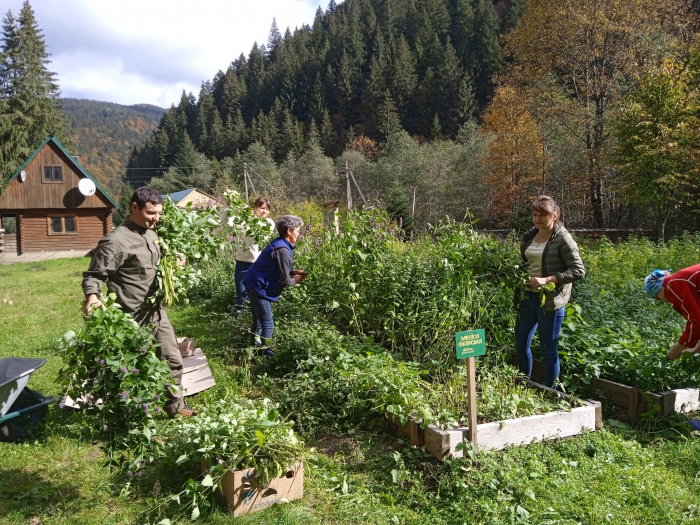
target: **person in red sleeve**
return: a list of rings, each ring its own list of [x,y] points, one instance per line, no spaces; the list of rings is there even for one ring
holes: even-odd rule
[[[645,278],[645,291],[649,296],[661,301],[669,302],[677,312],[681,314],[687,322],[685,329],[677,344],[670,349],[667,354],[668,359],[674,360],[679,358],[684,351],[695,353],[700,351],[700,264],[680,270],[673,274],[664,270],[656,270]]]

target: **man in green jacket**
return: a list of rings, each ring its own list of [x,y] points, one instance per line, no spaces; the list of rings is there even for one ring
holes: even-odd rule
[[[162,198],[156,190],[144,187],[136,190],[131,199],[129,217],[118,227],[103,238],[95,249],[88,271],[84,272],[82,285],[86,300],[84,311],[86,316],[92,308],[101,306],[100,296],[103,285],[107,284],[108,292],[116,294],[118,304],[142,326],[153,325],[156,342],[161,343],[157,350],[159,358],[168,362],[177,391],[166,393],[170,402],[163,408],[170,418],[177,416],[191,417],[195,413],[184,400],[181,385],[183,363],[174,331],[165,311],[160,304],[151,304],[148,300],[153,294],[157,285],[156,269],[160,256],[156,234],[153,230],[162,210]]]

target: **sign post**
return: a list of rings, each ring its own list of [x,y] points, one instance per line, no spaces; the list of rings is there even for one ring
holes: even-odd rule
[[[478,329],[455,333],[456,343],[456,355],[457,359],[466,359],[468,386],[468,395],[467,397],[469,426],[468,437],[476,452],[478,450],[477,425],[476,389],[475,368],[475,357],[486,355],[485,334],[485,329]]]

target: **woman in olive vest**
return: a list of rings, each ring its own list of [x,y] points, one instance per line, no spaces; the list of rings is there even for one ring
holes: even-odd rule
[[[303,281],[306,277],[306,272],[302,270],[293,270],[293,263],[294,245],[301,234],[303,222],[298,216],[284,215],[278,219],[276,226],[279,236],[263,249],[260,255],[247,272],[243,281],[250,303],[252,314],[251,336],[253,345],[260,346],[256,341],[256,336],[261,337],[264,345],[268,347],[265,353],[269,355],[275,354],[270,347],[272,342],[273,328],[272,303],[278,300],[284,288],[288,286],[293,286]]]
[[[559,221],[560,209],[551,197],[541,196],[531,204],[534,226],[522,238],[520,248],[522,259],[526,263],[531,277],[527,285],[526,296],[520,305],[515,327],[516,346],[520,371],[527,376],[531,376],[532,366],[532,356],[530,347],[536,328],[538,331],[540,344],[545,364],[545,384],[550,387],[554,385],[560,370],[558,350],[558,340],[565,312],[565,307],[571,297],[571,283],[585,277],[585,269],[577,245],[569,233]],[[541,305],[538,287],[550,283],[555,283],[555,289],[545,293],[545,303]]]

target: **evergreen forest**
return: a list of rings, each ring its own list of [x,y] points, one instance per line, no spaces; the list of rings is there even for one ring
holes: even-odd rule
[[[217,186],[243,185],[243,165],[252,166],[259,191],[288,200],[347,198],[346,159],[363,196],[377,196],[391,209],[410,209],[417,228],[446,216],[476,218],[487,228],[521,227],[528,222],[527,203],[539,193],[553,194],[561,204],[566,222],[575,227],[642,228],[657,235],[697,226],[698,193],[693,181],[698,138],[695,105],[697,84],[696,12],[690,0],[585,1],[561,5],[543,0],[518,1],[464,0],[348,0],[317,11],[313,24],[282,32],[273,20],[267,43],[254,45],[247,57],[243,55],[203,84],[198,95],[183,93],[180,102],[165,114],[146,144],[132,153],[127,178],[133,186],[149,183],[167,192],[195,185],[214,192]],[[650,113],[658,118],[642,136],[636,126]],[[665,100],[656,99],[650,89],[664,95]],[[684,111],[672,113],[680,100]]]

